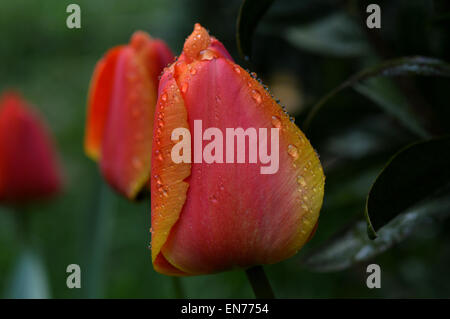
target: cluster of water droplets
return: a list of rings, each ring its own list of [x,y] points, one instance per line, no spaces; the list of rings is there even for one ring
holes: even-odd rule
[[[295,123],[295,118],[291,116],[290,115],[287,111],[285,106],[282,104],[281,103],[279,99],[274,97],[267,85],[264,84],[260,78],[258,78],[257,74],[254,72],[249,71],[251,70],[246,69],[246,70],[250,75],[250,76],[258,82],[270,96],[282,109],[285,115],[288,116],[289,120],[293,123]],[[257,96],[258,93],[260,97],[261,95],[257,90],[253,90],[257,92],[257,94],[254,94],[252,91],[252,96]],[[249,81],[249,87],[251,87],[251,83]]]

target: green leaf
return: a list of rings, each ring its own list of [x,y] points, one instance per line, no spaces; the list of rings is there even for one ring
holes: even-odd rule
[[[450,137],[444,137],[417,143],[406,147],[393,156],[379,175],[372,186],[367,198],[365,212],[368,225],[368,229],[369,237],[375,238],[380,229],[395,217],[411,207],[420,203],[423,201],[431,199],[448,187],[450,183]]]
[[[239,52],[244,59],[248,60],[251,54],[252,44],[252,38],[255,30],[259,22],[262,17],[270,7],[274,0],[244,0],[240,8],[240,9],[237,21],[237,34],[236,32],[237,45]]]
[[[426,226],[433,226],[446,218],[450,217],[450,197],[444,196],[442,197],[422,204],[408,210],[402,214],[397,216],[380,229],[378,238],[371,240],[367,237],[366,226],[366,222],[361,220],[348,227],[308,254],[301,260],[301,264],[310,270],[320,272],[330,272],[343,270],[348,268],[357,263],[366,261],[382,253],[414,233],[421,230]]]
[[[420,121],[415,114],[410,110],[408,102],[405,98],[388,79],[379,77],[369,79],[364,83],[356,83],[353,87],[356,91],[370,100],[387,113],[398,119],[403,125],[418,136],[425,138],[430,137],[426,130],[424,130]]]
[[[355,86],[358,83],[364,80],[375,77],[383,76],[387,77],[405,75],[435,76],[450,77],[450,64],[440,60],[433,58],[418,56],[413,57],[405,57],[386,61],[378,65],[363,70],[354,75],[334,89],[320,99],[311,109],[303,125],[304,130],[307,130],[310,126],[313,119],[321,108],[332,98],[337,94],[346,88]],[[408,117],[410,118],[415,117],[409,109],[395,115],[397,116],[405,114],[405,111],[412,114]],[[408,118],[399,118],[404,123],[408,121]]]
[[[50,297],[45,269],[40,255],[35,251],[29,248],[25,248],[19,257],[19,259],[15,267],[8,286],[6,297],[14,299],[45,299]]]
[[[298,48],[320,54],[342,57],[349,57],[360,56],[369,52],[370,48],[366,41],[363,33],[359,26],[347,15],[343,13],[335,13],[320,20],[304,26],[299,26],[290,28],[286,31],[285,36],[288,41]]]

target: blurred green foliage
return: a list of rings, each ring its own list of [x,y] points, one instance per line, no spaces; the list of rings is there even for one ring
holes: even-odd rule
[[[375,1],[382,6],[382,29],[374,34],[365,27],[365,8],[369,1],[307,0],[276,0],[256,29],[250,63],[238,57],[235,39],[235,26],[240,0],[216,1],[201,0],[191,1],[138,0],[120,1],[17,0],[0,2],[0,90],[12,87],[21,91],[46,120],[55,140],[65,172],[65,192],[53,202],[39,203],[26,209],[32,213],[33,240],[45,264],[51,297],[76,298],[89,296],[84,280],[91,270],[89,252],[95,238],[92,232],[94,213],[98,208],[103,185],[96,164],[85,157],[82,146],[87,92],[92,71],[99,58],[111,47],[127,42],[133,31],[140,29],[165,40],[177,55],[181,51],[184,40],[190,33],[195,22],[199,22],[224,43],[236,61],[256,72],[265,83],[270,83],[275,73],[289,74],[299,84],[288,89],[300,91],[299,97],[288,106],[300,127],[309,109],[325,94],[361,69],[389,58],[414,55],[426,55],[449,61],[449,20],[450,5],[447,1],[417,0]],[[382,288],[371,290],[366,287],[366,262],[335,273],[315,273],[300,264],[301,256],[319,245],[347,224],[363,216],[366,195],[382,166],[396,150],[417,139],[407,128],[363,96],[351,89],[333,98],[318,114],[307,134],[320,155],[327,178],[325,199],[316,236],[298,255],[284,262],[265,268],[278,297],[296,298],[361,297],[450,297],[450,244],[449,219],[437,225],[425,224],[409,238],[370,261],[380,264],[382,271]],[[147,248],[150,238],[150,202],[131,203],[111,193],[115,201],[107,213],[110,230],[104,235],[104,288],[97,291],[96,296],[110,298],[167,298],[176,296],[171,278],[156,273],[152,268],[150,254]],[[427,130],[435,134],[444,134],[450,131],[448,100],[450,81],[446,79],[402,77],[388,80],[424,122]],[[243,272],[238,270],[220,274],[181,279],[186,298],[253,297],[252,291]],[[14,215],[22,213],[0,206],[0,291],[5,292],[21,251]],[[71,3],[79,3],[82,13],[82,28],[70,30],[66,26],[66,6]],[[73,263],[80,264],[82,271],[82,289],[66,288],[66,266]]]

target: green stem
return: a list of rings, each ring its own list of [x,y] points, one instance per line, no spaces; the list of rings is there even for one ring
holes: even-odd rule
[[[105,260],[108,253],[113,223],[115,204],[115,196],[106,184],[101,180],[99,190],[98,201],[96,206],[89,218],[89,223],[90,231],[87,242],[86,271],[86,287],[84,290],[86,298],[99,298],[103,297],[104,289],[104,282]]]
[[[178,277],[172,277],[172,283],[174,291],[175,298],[177,299],[181,299],[185,298],[185,296],[182,283],[180,278]]]
[[[274,299],[275,297],[271,286],[262,266],[254,266],[246,270],[246,274],[249,281],[255,294],[255,298],[260,299]]]
[[[26,206],[17,206],[13,208],[13,214],[16,224],[18,241],[20,245],[20,251],[18,255],[17,261],[12,271],[6,291],[6,298],[19,299],[43,299],[50,298],[49,286],[44,262],[39,252],[34,245],[31,226],[32,213],[28,210]]]
[[[20,210],[16,208],[14,211],[14,215],[16,222],[17,230],[17,234],[20,242],[24,247],[29,245],[31,240],[31,217],[29,213],[26,209],[22,209]]]

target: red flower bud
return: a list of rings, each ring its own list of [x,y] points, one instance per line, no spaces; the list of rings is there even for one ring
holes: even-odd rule
[[[237,267],[247,268],[254,265],[276,263],[293,255],[309,240],[317,223],[324,192],[324,177],[319,158],[305,136],[259,82],[233,61],[223,45],[197,23],[194,31],[187,39],[182,53],[175,63],[165,70],[160,82],[153,139],[151,186],[152,226],[152,259],[156,271],[169,275],[194,275],[218,272]],[[173,160],[174,150],[179,151],[179,144],[186,136],[193,150],[183,149],[179,152],[186,161]],[[232,134],[230,143],[228,134],[229,130],[241,129],[248,133],[243,146]],[[268,166],[267,155],[278,161],[272,167]],[[229,148],[233,143],[238,146],[234,150]],[[238,160],[243,153],[246,161]],[[175,132],[186,132],[185,137]],[[221,137],[227,141],[217,142]]]
[[[14,203],[47,198],[59,192],[61,188],[61,178],[50,140],[45,128],[38,117],[29,109],[26,103],[16,92],[6,92],[0,99],[0,200],[9,203]]]
[[[95,160],[99,159],[101,172],[110,185],[123,195],[131,199],[135,197],[149,181],[154,111],[157,97],[158,77],[165,66],[174,59],[170,50],[163,41],[152,38],[141,30],[134,33],[129,44],[111,49],[97,64],[91,82],[88,103],[88,110],[85,140],[85,150],[87,155]]]

